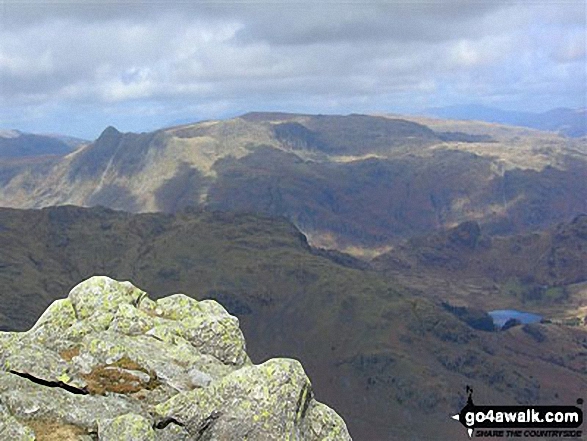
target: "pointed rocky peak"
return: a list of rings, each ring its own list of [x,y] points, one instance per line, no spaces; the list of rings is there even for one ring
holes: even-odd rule
[[[120,138],[122,135],[122,133],[118,131],[115,127],[111,126],[109,126],[100,134],[101,135],[97,138],[96,143],[100,142],[109,141]]]

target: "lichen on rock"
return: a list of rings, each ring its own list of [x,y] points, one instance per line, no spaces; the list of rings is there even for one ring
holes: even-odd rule
[[[134,414],[126,414],[110,420],[105,420],[100,422],[98,430],[98,436],[101,441],[156,441],[156,436],[150,420],[140,415]]]
[[[47,427],[59,427],[64,433],[73,430],[82,439],[117,440],[188,440],[193,439],[226,440],[258,439],[267,440],[351,440],[344,421],[331,409],[315,400],[310,382],[298,360],[272,359],[260,365],[252,364],[246,352],[245,341],[237,318],[232,316],[218,303],[212,300],[198,301],[182,294],[176,294],[154,301],[143,291],[128,282],[119,282],[104,276],[95,276],[74,287],[67,298],[55,301],[28,332],[0,332],[0,439],[31,440],[45,438]]]
[[[29,427],[21,423],[0,403],[0,439],[18,441],[34,441],[35,437],[34,431]]]

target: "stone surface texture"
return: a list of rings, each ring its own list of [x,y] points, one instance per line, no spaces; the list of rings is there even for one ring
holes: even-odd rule
[[[0,439],[23,440],[52,440],[56,434],[67,433],[67,439],[149,441],[180,440],[351,440],[344,421],[336,412],[314,399],[311,384],[299,361],[283,358],[269,360],[259,365],[252,364],[246,352],[245,341],[237,318],[232,316],[218,303],[211,300],[197,301],[180,293],[154,301],[145,292],[128,282],[119,282],[104,276],[95,276],[74,287],[66,298],[54,301],[28,332],[0,332]]]

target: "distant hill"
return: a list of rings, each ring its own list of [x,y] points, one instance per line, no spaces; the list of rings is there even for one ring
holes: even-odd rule
[[[173,213],[190,206],[225,211],[257,213],[287,218],[305,233],[311,243],[324,247],[370,254],[412,236],[450,227],[468,220],[477,220],[489,234],[506,234],[539,230],[587,211],[587,147],[584,142],[531,130],[471,122],[409,120],[403,117],[356,115],[303,115],[280,113],[250,113],[238,118],[183,125],[141,134],[122,133],[110,126],[95,141],[67,156],[0,166],[0,205],[21,208],[69,204],[84,206],[102,206],[134,212],[159,211]]]
[[[578,109],[560,108],[554,109],[541,113],[537,113],[514,111],[507,111],[495,108],[477,105],[465,105],[461,106],[452,106],[426,109],[425,113],[429,115],[444,118],[449,118],[463,120],[477,120],[532,128],[560,133],[570,137],[580,137],[587,136],[587,109]]]
[[[585,327],[544,324],[517,326],[502,332],[493,332],[485,326],[489,316],[478,308],[475,298],[464,309],[454,308],[427,293],[398,283],[396,277],[355,266],[352,259],[313,250],[299,231],[290,222],[251,215],[188,210],[174,215],[159,213],[132,214],[100,208],[87,209],[69,206],[32,210],[0,209],[0,326],[4,329],[27,329],[47,306],[81,281],[97,273],[132,282],[157,298],[181,291],[196,299],[215,298],[239,318],[253,362],[283,355],[301,360],[310,378],[317,399],[327,402],[344,417],[354,440],[455,439],[464,436],[462,426],[449,418],[466,403],[465,385],[472,385],[479,401],[503,404],[532,404],[573,403],[578,390],[587,390],[587,367],[584,359]],[[474,238],[457,229],[457,246],[467,246]]]
[[[73,149],[76,149],[83,145],[88,144],[92,141],[89,140],[71,136],[62,134],[43,134],[43,136],[51,137],[52,138],[57,139],[62,142],[69,146]]]
[[[42,135],[26,133],[14,130],[0,130],[0,160],[10,158],[20,158],[53,155],[63,156],[74,150],[86,141],[76,138],[57,135]]]

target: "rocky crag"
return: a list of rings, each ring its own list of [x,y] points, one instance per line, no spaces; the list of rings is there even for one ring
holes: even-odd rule
[[[271,359],[259,365],[252,364],[245,350],[245,342],[237,319],[229,314],[220,304],[212,300],[197,301],[179,293],[154,301],[143,291],[128,282],[118,282],[107,277],[95,276],[73,288],[66,299],[55,301],[28,332],[0,332],[0,439],[23,440],[335,440],[350,440],[345,423],[332,409],[314,399],[311,384],[299,362],[291,359]]]

